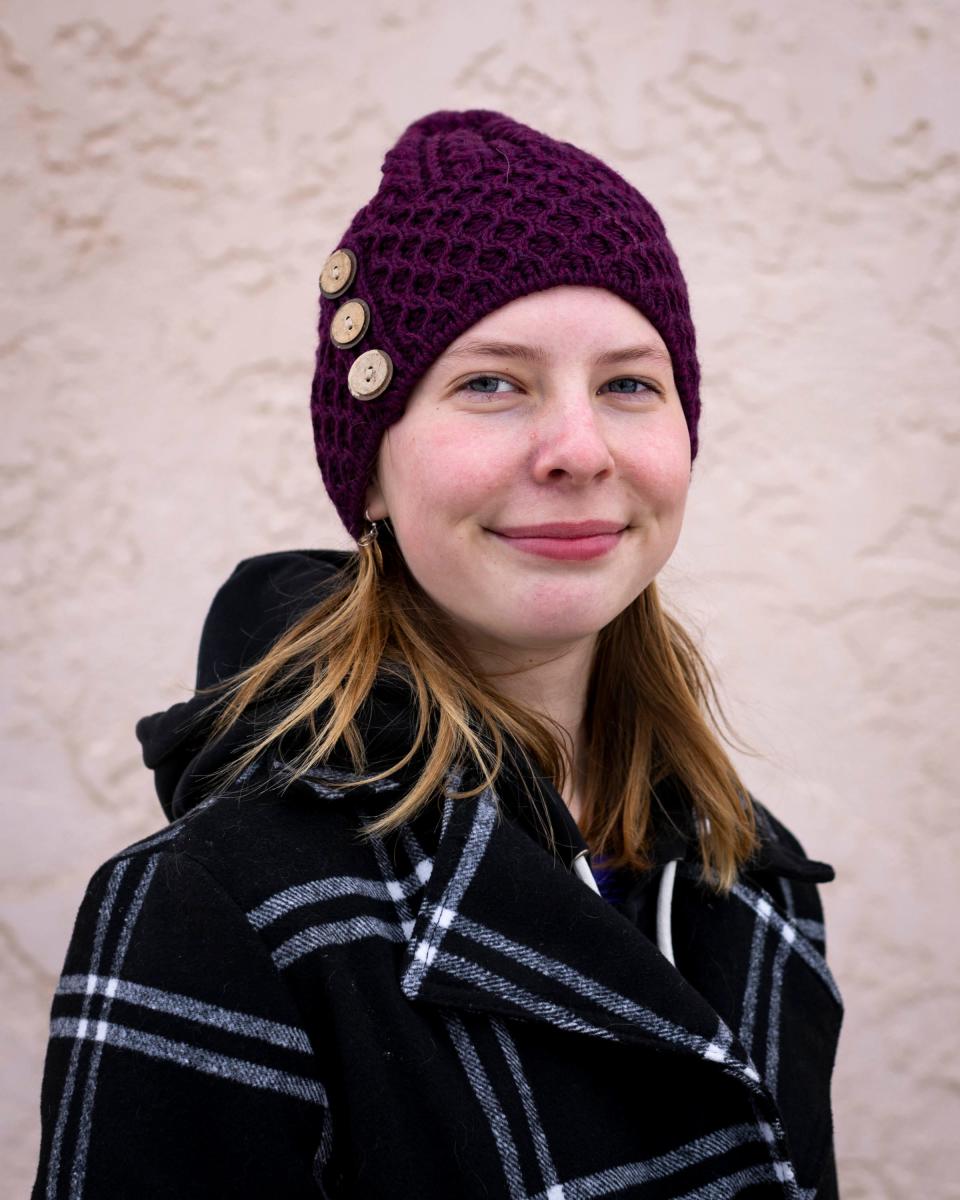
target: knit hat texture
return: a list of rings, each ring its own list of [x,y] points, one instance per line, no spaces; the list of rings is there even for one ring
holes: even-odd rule
[[[658,213],[637,189],[601,160],[567,142],[558,141],[497,111],[436,111],[412,123],[385,156],[378,192],[355,216],[335,249],[351,251],[356,269],[347,290],[331,299],[321,293],[318,344],[310,404],[317,458],[327,490],[347,530],[357,538],[364,528],[365,495],[385,430],[400,418],[417,382],[448,345],[488,313],[521,296],[563,284],[603,287],[635,306],[659,332],[671,356],[673,374],[689,430],[692,460],[697,455],[700,372],[686,283]],[[358,356],[375,349],[393,365],[387,386],[372,399],[356,398],[348,386],[348,372]],[[365,328],[359,341],[345,349],[330,336],[336,313],[352,299],[351,315],[363,308]]]

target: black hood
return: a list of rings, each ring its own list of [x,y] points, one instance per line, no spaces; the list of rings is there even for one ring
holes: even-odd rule
[[[328,594],[353,557],[352,552],[336,550],[294,550],[261,555],[240,562],[216,594],[202,629],[195,680],[199,689],[216,684],[257,661],[307,609]],[[209,775],[235,758],[269,716],[270,709],[245,714],[220,739],[207,745],[217,712],[212,695],[199,695],[139,720],[136,727],[145,765],[154,772],[156,790],[168,821],[180,818],[208,795]],[[357,718],[371,772],[397,763],[412,743],[416,716],[410,690],[400,679],[380,678]],[[502,794],[511,796],[511,815],[541,838],[541,826],[530,791],[543,795],[557,851],[569,865],[587,846],[572,815],[551,782],[519,754],[503,770],[509,782],[526,786],[504,786]],[[668,777],[655,788],[653,863],[660,864],[675,858],[698,859],[698,843],[689,795],[675,777]],[[808,859],[796,839],[764,807],[757,805],[761,845],[746,869],[824,883],[834,876],[831,866]],[[401,785],[411,786],[425,759],[425,749],[395,776]],[[348,758],[333,764],[349,770]]]
[[[294,621],[329,590],[341,568],[351,559],[349,552],[333,550],[299,550],[267,554],[242,561],[216,593],[202,629],[195,680],[198,689],[217,684],[258,660]],[[222,739],[204,749],[218,710],[209,708],[214,695],[199,695],[139,720],[136,727],[145,765],[154,772],[156,789],[166,817],[171,821],[185,814],[204,798],[208,774],[234,758],[255,729],[251,718],[237,722]]]

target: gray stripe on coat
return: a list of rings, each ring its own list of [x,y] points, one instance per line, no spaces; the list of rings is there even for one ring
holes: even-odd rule
[[[444,1015],[444,1021],[472,1089],[480,1104],[489,1125],[501,1162],[511,1200],[526,1200],[527,1195],[515,1140],[508,1120],[474,1046],[459,1016],[450,1013]]]
[[[741,1124],[716,1131],[659,1156],[617,1166],[564,1182],[561,1190],[545,1190],[530,1200],[588,1200],[621,1192],[627,1188],[667,1179],[681,1171],[702,1164],[746,1145],[763,1143],[756,1125]],[[675,1194],[675,1200],[730,1200],[744,1185],[780,1180],[774,1164],[767,1162],[757,1164],[718,1178],[690,1191]]]
[[[327,1098],[322,1085],[313,1079],[299,1076],[254,1062],[216,1053],[190,1043],[167,1038],[104,1020],[88,1022],[81,1033],[81,1022],[74,1018],[58,1018],[51,1023],[51,1036],[91,1041],[100,1047],[107,1044],[143,1054],[256,1088],[280,1093],[315,1104],[326,1106]]]
[[[607,988],[594,979],[566,963],[549,957],[490,928],[460,915],[454,924],[457,932],[550,979],[561,983],[610,1013],[633,1020],[660,1038],[716,1060],[718,1047],[723,1051],[723,1060],[739,1068],[740,1064],[727,1056],[726,1049],[732,1039],[723,1022],[718,1020],[718,1030],[712,1041],[692,1033],[622,995]]]
[[[102,1055],[102,1042],[95,1042],[90,1057],[82,1107],[74,1150],[74,1161],[71,1173],[70,1200],[79,1200],[84,1188],[87,1156],[92,1130],[93,1108],[99,1065]],[[153,855],[147,860],[131,901],[123,916],[123,921],[110,967],[110,975],[115,978],[119,976],[145,898],[158,866],[160,853]],[[106,1021],[112,1002],[111,997],[103,997],[98,1024]]]
[[[435,961],[436,969],[481,988],[536,1016],[564,1029],[585,1033],[610,1041],[619,1041],[618,1037],[609,1031],[584,1020],[569,1009],[539,997],[513,982],[481,966],[475,962],[441,950]]]
[[[825,984],[838,1003],[842,1003],[840,992],[826,961],[795,924],[784,919],[765,896],[741,883],[736,883],[730,892],[750,907],[788,942],[801,959],[809,965]]]
[[[413,999],[418,993],[424,976],[436,956],[445,932],[456,915],[457,910],[486,850],[498,812],[492,791],[489,787],[478,795],[470,829],[457,864],[444,891],[430,916],[430,922],[425,936],[415,948],[414,956],[403,977],[401,985],[404,994]]]
[[[398,925],[374,917],[362,916],[338,921],[323,923],[311,926],[295,934],[272,952],[272,958],[278,969],[283,969],[310,952],[326,946],[346,944],[367,938],[383,938],[390,941],[406,942],[403,931]]]
[[[97,994],[234,1033],[307,1054],[312,1054],[312,1048],[305,1032],[297,1027],[211,1004],[193,997],[119,979],[115,977],[76,975],[63,976],[57,989],[57,994]]]
[[[247,913],[247,919],[255,929],[261,930],[283,916],[299,908],[326,902],[346,896],[359,896],[392,903],[396,898],[383,880],[354,876],[337,876],[314,880],[292,886],[272,895]],[[423,888],[424,880],[415,872],[396,882],[396,886],[404,898],[414,895]]]
[[[758,908],[754,908],[754,918],[747,978],[744,990],[739,1031],[740,1040],[750,1054],[754,1057],[753,1032],[756,1017],[756,1010],[769,927]]]
[[[49,1156],[46,1189],[47,1200],[54,1200],[59,1179],[64,1132],[77,1080],[81,1044],[77,1041],[72,1047],[70,1061],[62,1092]],[[109,878],[98,913],[90,962],[90,973],[98,974],[107,930],[121,881],[130,864],[130,859],[121,859],[116,864]],[[82,1019],[89,1016],[91,1001],[90,996],[85,996],[81,1013]]]
[[[557,1172],[532,1090],[515,1045],[504,1022],[497,1018],[491,1018],[491,1024],[511,1074],[522,1104],[545,1188],[548,1196],[563,1194],[556,1191],[559,1181]]]

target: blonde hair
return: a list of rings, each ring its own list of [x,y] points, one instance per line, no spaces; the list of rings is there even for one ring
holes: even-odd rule
[[[430,749],[416,783],[393,807],[362,827],[363,836],[382,835],[411,819],[443,789],[454,769],[472,760],[482,779],[475,788],[451,793],[460,800],[493,785],[510,754],[504,733],[562,790],[571,766],[560,725],[506,696],[467,659],[451,621],[414,580],[393,537],[387,536],[349,556],[328,593],[292,624],[260,660],[214,688],[220,710],[209,738],[219,739],[252,705],[292,690],[293,701],[278,706],[270,725],[218,774],[221,785],[234,780],[290,730],[308,730],[305,748],[286,765],[291,781],[319,765],[337,746],[347,749],[358,778],[340,784],[344,789],[383,779],[407,765],[419,751]],[[735,883],[739,869],[758,845],[753,803],[708,721],[717,712],[730,731],[704,658],[682,626],[662,609],[654,580],[636,600],[600,631],[589,685],[585,718],[587,767],[581,831],[592,850],[608,856],[608,866],[647,869],[651,864],[653,788],[673,773],[689,793],[697,820],[703,881],[723,895]],[[402,680],[409,686],[416,713],[416,732],[410,749],[398,762],[376,774],[366,775],[364,748],[355,719],[379,675]]]

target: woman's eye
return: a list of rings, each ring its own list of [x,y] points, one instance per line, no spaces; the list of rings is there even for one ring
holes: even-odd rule
[[[654,393],[658,390],[651,385],[642,380],[631,377],[623,377],[617,379],[611,380],[607,386],[613,387],[615,394],[642,394],[641,389],[646,392]],[[624,389],[614,386],[622,384],[627,385]]]
[[[497,385],[502,383],[506,385],[508,381],[496,376],[488,375],[483,375],[469,379],[462,385],[461,390],[472,392],[475,394],[481,394],[488,395],[497,394],[498,390]],[[475,389],[471,386],[475,384],[483,385]]]

